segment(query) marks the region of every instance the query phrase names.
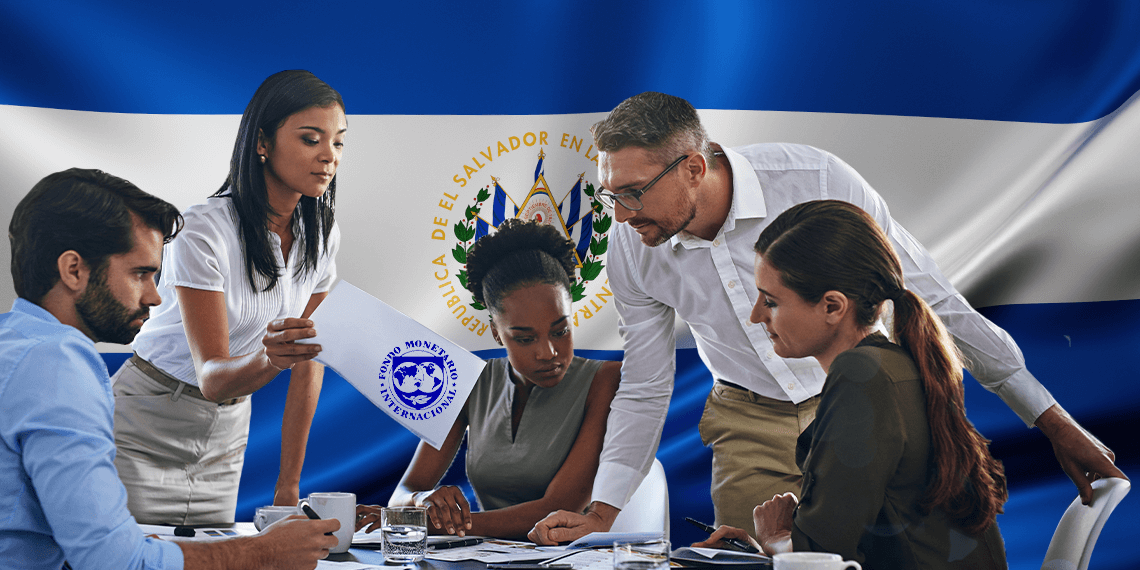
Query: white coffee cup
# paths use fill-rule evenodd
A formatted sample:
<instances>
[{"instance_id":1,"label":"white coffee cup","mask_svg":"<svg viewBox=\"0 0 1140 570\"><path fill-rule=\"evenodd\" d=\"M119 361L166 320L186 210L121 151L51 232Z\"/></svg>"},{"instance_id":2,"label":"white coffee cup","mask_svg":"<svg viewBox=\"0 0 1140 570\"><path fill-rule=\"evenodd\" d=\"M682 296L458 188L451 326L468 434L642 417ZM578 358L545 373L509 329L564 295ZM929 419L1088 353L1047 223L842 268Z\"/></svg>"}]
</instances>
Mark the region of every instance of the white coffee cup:
<instances>
[{"instance_id":1,"label":"white coffee cup","mask_svg":"<svg viewBox=\"0 0 1140 570\"><path fill-rule=\"evenodd\" d=\"M858 562L843 560L841 556L837 554L813 552L792 552L776 554L772 557L774 570L842 570L848 568L854 568L858 570L863 570Z\"/></svg>"},{"instance_id":2,"label":"white coffee cup","mask_svg":"<svg viewBox=\"0 0 1140 570\"><path fill-rule=\"evenodd\" d=\"M277 521L292 515L301 514L301 510L296 507L286 506L265 506L257 509L254 519L255 528L260 531Z\"/></svg>"},{"instance_id":3,"label":"white coffee cup","mask_svg":"<svg viewBox=\"0 0 1140 570\"><path fill-rule=\"evenodd\" d=\"M356 509L356 498L354 493L337 493L311 493L307 500L311 508L323 519L336 519L340 521L340 527L334 534L338 540L337 545L330 549L330 553L344 553L350 548L355 529Z\"/></svg>"}]
</instances>

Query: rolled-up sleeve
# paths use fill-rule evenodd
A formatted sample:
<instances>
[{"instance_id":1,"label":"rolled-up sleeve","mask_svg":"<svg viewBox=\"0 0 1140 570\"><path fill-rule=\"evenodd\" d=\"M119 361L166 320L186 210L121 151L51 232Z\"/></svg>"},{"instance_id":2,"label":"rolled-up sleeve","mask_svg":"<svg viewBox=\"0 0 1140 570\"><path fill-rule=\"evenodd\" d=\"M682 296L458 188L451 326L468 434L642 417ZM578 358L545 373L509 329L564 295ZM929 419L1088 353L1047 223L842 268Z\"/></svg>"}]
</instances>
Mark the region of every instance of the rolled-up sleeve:
<instances>
[{"instance_id":1,"label":"rolled-up sleeve","mask_svg":"<svg viewBox=\"0 0 1140 570\"><path fill-rule=\"evenodd\" d=\"M619 317L619 330L623 339L624 355L619 388L611 404L604 446L593 488L593 499L619 508L623 507L650 469L660 439L672 392L675 369L674 309L651 298L640 289L635 259L631 255L630 239L638 239L627 226L620 225L614 228L613 242L614 250L607 270Z\"/></svg>"},{"instance_id":2,"label":"rolled-up sleeve","mask_svg":"<svg viewBox=\"0 0 1140 570\"><path fill-rule=\"evenodd\" d=\"M943 274L925 248L900 224L892 218L884 199L868 185L856 171L833 155L829 160L826 196L855 204L870 214L886 232L901 260L906 287L924 299L941 318L965 358L965 366L983 387L999 396L1027 426L1032 426L1039 415L1057 402L1046 389L1027 369L1022 353L1010 335L973 309Z\"/></svg>"}]
</instances>

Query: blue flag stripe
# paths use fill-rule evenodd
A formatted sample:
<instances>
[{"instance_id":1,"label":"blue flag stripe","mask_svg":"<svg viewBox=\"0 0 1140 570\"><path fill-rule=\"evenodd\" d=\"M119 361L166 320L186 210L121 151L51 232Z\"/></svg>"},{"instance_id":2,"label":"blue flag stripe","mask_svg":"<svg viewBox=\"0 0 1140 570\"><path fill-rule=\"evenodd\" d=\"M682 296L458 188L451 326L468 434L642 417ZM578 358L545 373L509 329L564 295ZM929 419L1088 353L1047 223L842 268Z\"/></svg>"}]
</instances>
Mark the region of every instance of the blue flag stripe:
<instances>
[{"instance_id":1,"label":"blue flag stripe","mask_svg":"<svg viewBox=\"0 0 1140 570\"><path fill-rule=\"evenodd\" d=\"M425 4L358 3L315 14L311 5L216 2L156 5L124 0L84 3L5 2L0 17L0 104L114 112L176 114L240 114L261 79L280 69L307 68L341 91L352 114L552 114L606 111L631 94L651 89L683 96L699 108L823 112L965 118L1051 123L1085 122L1107 115L1140 87L1140 2L1045 0L1020 4L948 2L802 3L724 2L702 8L680 0L639 3L526 2L522 0L450 5L445 16Z\"/></svg>"}]
</instances>

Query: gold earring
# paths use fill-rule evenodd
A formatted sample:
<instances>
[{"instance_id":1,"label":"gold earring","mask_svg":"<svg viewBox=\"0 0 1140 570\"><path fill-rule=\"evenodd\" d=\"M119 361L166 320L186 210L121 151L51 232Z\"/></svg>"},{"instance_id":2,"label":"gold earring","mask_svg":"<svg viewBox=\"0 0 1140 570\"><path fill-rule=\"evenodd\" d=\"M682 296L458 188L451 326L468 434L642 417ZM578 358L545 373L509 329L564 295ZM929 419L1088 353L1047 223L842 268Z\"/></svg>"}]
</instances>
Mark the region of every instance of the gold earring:
<instances>
[{"instance_id":1,"label":"gold earring","mask_svg":"<svg viewBox=\"0 0 1140 570\"><path fill-rule=\"evenodd\" d=\"M267 160L266 155L259 155L261 164L262 163L263 165L266 161Z\"/></svg>"}]
</instances>

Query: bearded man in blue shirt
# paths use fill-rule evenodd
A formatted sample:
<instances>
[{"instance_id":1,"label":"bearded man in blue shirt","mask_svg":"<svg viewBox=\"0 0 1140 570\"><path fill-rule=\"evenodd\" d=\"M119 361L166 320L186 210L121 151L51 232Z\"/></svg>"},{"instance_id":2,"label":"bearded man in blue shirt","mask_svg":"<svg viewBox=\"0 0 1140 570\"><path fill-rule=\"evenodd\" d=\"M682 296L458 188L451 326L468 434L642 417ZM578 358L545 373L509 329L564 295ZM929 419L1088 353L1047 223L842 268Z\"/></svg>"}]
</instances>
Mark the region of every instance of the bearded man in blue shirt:
<instances>
[{"instance_id":1,"label":"bearded man in blue shirt","mask_svg":"<svg viewBox=\"0 0 1140 570\"><path fill-rule=\"evenodd\" d=\"M108 372L94 342L130 343L159 299L154 278L161 264L163 244L173 238L183 223L177 209L122 179L96 170L73 169L47 176L16 206L9 231L12 250L12 273L18 297L11 311L0 316L0 559L5 567L56 570L62 567L132 569L313 568L337 541L330 533L340 527L336 520L285 519L256 536L206 543L176 543L145 537L126 507L126 493L113 464L115 449L112 430L114 401Z\"/></svg>"}]
</instances>

